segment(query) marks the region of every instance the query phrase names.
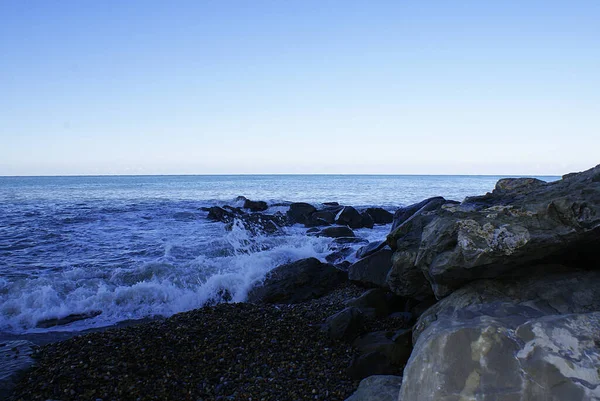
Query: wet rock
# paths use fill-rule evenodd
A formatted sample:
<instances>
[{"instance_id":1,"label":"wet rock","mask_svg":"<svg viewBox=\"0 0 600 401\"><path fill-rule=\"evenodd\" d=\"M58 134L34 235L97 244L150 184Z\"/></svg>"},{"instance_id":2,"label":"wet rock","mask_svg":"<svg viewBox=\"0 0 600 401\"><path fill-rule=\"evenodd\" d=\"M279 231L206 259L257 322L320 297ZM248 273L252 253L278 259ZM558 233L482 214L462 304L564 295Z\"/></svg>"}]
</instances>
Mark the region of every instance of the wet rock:
<instances>
[{"instance_id":1,"label":"wet rock","mask_svg":"<svg viewBox=\"0 0 600 401\"><path fill-rule=\"evenodd\" d=\"M268 204L264 201L253 201L245 198L243 208L251 210L253 212L257 212L264 211L268 209Z\"/></svg>"},{"instance_id":2,"label":"wet rock","mask_svg":"<svg viewBox=\"0 0 600 401\"><path fill-rule=\"evenodd\" d=\"M394 215L388 211L382 208L367 208L365 213L369 214L375 224L379 225L383 225L392 223Z\"/></svg>"},{"instance_id":3,"label":"wet rock","mask_svg":"<svg viewBox=\"0 0 600 401\"><path fill-rule=\"evenodd\" d=\"M373 228L374 224L374 222L372 218L368 213L364 212L361 213L362 219L362 227L367 228Z\"/></svg>"},{"instance_id":4,"label":"wet rock","mask_svg":"<svg viewBox=\"0 0 600 401\"><path fill-rule=\"evenodd\" d=\"M398 401L398 395L402 381L402 376L384 375L373 375L366 378L361 381L357 390L353 395L344 401Z\"/></svg>"},{"instance_id":5,"label":"wet rock","mask_svg":"<svg viewBox=\"0 0 600 401\"><path fill-rule=\"evenodd\" d=\"M339 203L337 202L324 202L323 205L328 206L339 206Z\"/></svg>"},{"instance_id":6,"label":"wet rock","mask_svg":"<svg viewBox=\"0 0 600 401\"><path fill-rule=\"evenodd\" d=\"M336 212L329 210L321 210L314 212L311 216L311 218L314 218L322 220L328 223L329 225L334 224L335 220Z\"/></svg>"},{"instance_id":7,"label":"wet rock","mask_svg":"<svg viewBox=\"0 0 600 401\"><path fill-rule=\"evenodd\" d=\"M67 325L74 322L88 319L93 318L101 314L103 311L92 311L84 313L76 314L71 314L67 316L60 318L52 318L39 321L36 325L37 328L48 328L58 326L62 326Z\"/></svg>"},{"instance_id":8,"label":"wet rock","mask_svg":"<svg viewBox=\"0 0 600 401\"><path fill-rule=\"evenodd\" d=\"M421 210L421 213L431 210L435 210L438 207L447 202L443 197L432 197L412 205L398 209L394 214L393 219L392 231L393 231L412 216Z\"/></svg>"},{"instance_id":9,"label":"wet rock","mask_svg":"<svg viewBox=\"0 0 600 401\"><path fill-rule=\"evenodd\" d=\"M340 238L335 238L332 242L335 244L364 244L368 243L368 240L364 239L365 238L351 237L338 237Z\"/></svg>"},{"instance_id":10,"label":"wet rock","mask_svg":"<svg viewBox=\"0 0 600 401\"><path fill-rule=\"evenodd\" d=\"M292 203L288 211L287 212L287 216L291 223L296 223L305 224L312 213L316 212L316 208L312 205L305 203L300 202L298 203Z\"/></svg>"},{"instance_id":11,"label":"wet rock","mask_svg":"<svg viewBox=\"0 0 600 401\"><path fill-rule=\"evenodd\" d=\"M325 295L347 280L347 274L331 265L323 263L315 258L308 258L276 267L270 272L262 285L253 288L248 295L248 301L253 302L276 303L286 303L293 304L321 297Z\"/></svg>"},{"instance_id":12,"label":"wet rock","mask_svg":"<svg viewBox=\"0 0 600 401\"><path fill-rule=\"evenodd\" d=\"M340 211L336 217L335 223L341 225L345 225L351 228L359 228L363 227L363 218L361 214L354 208L350 206L346 206Z\"/></svg>"},{"instance_id":13,"label":"wet rock","mask_svg":"<svg viewBox=\"0 0 600 401\"><path fill-rule=\"evenodd\" d=\"M356 253L356 257L360 259L361 259L370 255L386 247L388 242L384 241L379 241L381 242L371 242L368 244L358 249Z\"/></svg>"},{"instance_id":14,"label":"wet rock","mask_svg":"<svg viewBox=\"0 0 600 401\"><path fill-rule=\"evenodd\" d=\"M208 208L208 214L207 218L211 220L228 223L232 221L235 218L236 214L223 208L216 206ZM202 209L206 211L206 208Z\"/></svg>"},{"instance_id":15,"label":"wet rock","mask_svg":"<svg viewBox=\"0 0 600 401\"><path fill-rule=\"evenodd\" d=\"M346 247L342 247L340 248L335 250L335 251L328 255L325 258L328 263L333 263L333 264L342 262L343 261L352 253L352 248ZM350 262L348 262L348 267L350 264ZM347 270L347 267L344 269L342 270Z\"/></svg>"},{"instance_id":16,"label":"wet rock","mask_svg":"<svg viewBox=\"0 0 600 401\"><path fill-rule=\"evenodd\" d=\"M364 329L364 315L358 308L349 307L329 317L321 328L333 339L351 341Z\"/></svg>"},{"instance_id":17,"label":"wet rock","mask_svg":"<svg viewBox=\"0 0 600 401\"><path fill-rule=\"evenodd\" d=\"M349 270L349 279L370 286L375 286L387 288L387 284L386 280L392 264L392 251L387 249L382 249L358 261L351 266Z\"/></svg>"},{"instance_id":18,"label":"wet rock","mask_svg":"<svg viewBox=\"0 0 600 401\"><path fill-rule=\"evenodd\" d=\"M342 238L340 237L348 238L355 237L355 233L349 228L345 226L331 226L333 227L328 227L321 230L317 235L320 236L334 238Z\"/></svg>"}]
</instances>

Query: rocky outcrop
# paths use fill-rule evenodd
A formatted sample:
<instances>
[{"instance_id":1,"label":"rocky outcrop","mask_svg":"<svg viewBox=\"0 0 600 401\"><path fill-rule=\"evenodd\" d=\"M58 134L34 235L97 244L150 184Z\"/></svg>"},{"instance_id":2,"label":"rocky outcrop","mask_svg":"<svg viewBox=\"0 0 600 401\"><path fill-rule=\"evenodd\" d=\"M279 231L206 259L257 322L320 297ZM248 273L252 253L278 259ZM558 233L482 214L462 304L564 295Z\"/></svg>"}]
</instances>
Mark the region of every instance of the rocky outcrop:
<instances>
[{"instance_id":1,"label":"rocky outcrop","mask_svg":"<svg viewBox=\"0 0 600 401\"><path fill-rule=\"evenodd\" d=\"M366 378L361 381L357 390L354 394L344 401L397 401L398 397L398 393L402 380L402 376L384 375L373 375Z\"/></svg>"},{"instance_id":2,"label":"rocky outcrop","mask_svg":"<svg viewBox=\"0 0 600 401\"><path fill-rule=\"evenodd\" d=\"M600 166L556 182L546 183L530 179L517 179L501 180L494 191L483 196L468 198L460 204L446 202L443 198L435 198L397 212L394 228L388 237L388 243L395 252L388 282L391 289L403 296L418 297L427 296L429 286L437 298L443 298L470 281L499 276L518 270L526 269L533 264L551 260L571 266L585 266L596 269L594 261L600 253ZM416 210L411 216L406 217L412 210Z\"/></svg>"},{"instance_id":3,"label":"rocky outcrop","mask_svg":"<svg viewBox=\"0 0 600 401\"><path fill-rule=\"evenodd\" d=\"M305 224L308 220L311 214L317 210L313 205L306 203L299 202L297 203L292 203L289 208L287 212L287 216L289 220L292 224L295 223Z\"/></svg>"},{"instance_id":4,"label":"rocky outcrop","mask_svg":"<svg viewBox=\"0 0 600 401\"><path fill-rule=\"evenodd\" d=\"M369 286L387 287L386 280L392 264L392 251L388 249L380 249L379 251L375 252L351 265L349 269L349 279L363 284Z\"/></svg>"},{"instance_id":5,"label":"rocky outcrop","mask_svg":"<svg viewBox=\"0 0 600 401\"><path fill-rule=\"evenodd\" d=\"M248 295L248 302L281 303L285 303L292 304L302 302L320 297L328 293L347 280L347 274L331 265L323 263L315 258L308 258L276 267L267 276L263 284L253 288Z\"/></svg>"}]
</instances>

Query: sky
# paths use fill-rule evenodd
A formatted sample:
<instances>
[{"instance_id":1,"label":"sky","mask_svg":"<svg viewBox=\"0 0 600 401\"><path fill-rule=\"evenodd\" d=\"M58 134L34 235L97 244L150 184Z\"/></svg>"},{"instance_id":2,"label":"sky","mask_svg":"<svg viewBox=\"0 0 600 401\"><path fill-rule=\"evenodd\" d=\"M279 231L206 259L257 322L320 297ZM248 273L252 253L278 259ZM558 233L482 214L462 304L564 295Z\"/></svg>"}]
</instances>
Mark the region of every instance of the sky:
<instances>
[{"instance_id":1,"label":"sky","mask_svg":"<svg viewBox=\"0 0 600 401\"><path fill-rule=\"evenodd\" d=\"M351 1L269 1L253 0L138 1L0 0L0 175L145 174L275 174L279 173L556 175L587 169L600 163L600 1L590 1Z\"/></svg>"}]
</instances>

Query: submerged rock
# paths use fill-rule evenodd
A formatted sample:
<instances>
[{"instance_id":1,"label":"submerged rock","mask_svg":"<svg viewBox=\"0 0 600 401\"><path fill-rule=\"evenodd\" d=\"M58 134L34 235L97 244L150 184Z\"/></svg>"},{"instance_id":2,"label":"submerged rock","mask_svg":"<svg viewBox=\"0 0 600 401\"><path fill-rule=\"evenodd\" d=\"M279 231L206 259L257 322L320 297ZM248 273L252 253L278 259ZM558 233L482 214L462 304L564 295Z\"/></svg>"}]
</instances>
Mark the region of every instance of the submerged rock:
<instances>
[{"instance_id":1,"label":"submerged rock","mask_svg":"<svg viewBox=\"0 0 600 401\"><path fill-rule=\"evenodd\" d=\"M36 325L37 328L48 328L58 326L62 326L67 325L74 322L88 319L93 318L101 314L103 311L91 311L83 313L75 314L71 314L67 316L60 318L52 318L39 321Z\"/></svg>"}]
</instances>

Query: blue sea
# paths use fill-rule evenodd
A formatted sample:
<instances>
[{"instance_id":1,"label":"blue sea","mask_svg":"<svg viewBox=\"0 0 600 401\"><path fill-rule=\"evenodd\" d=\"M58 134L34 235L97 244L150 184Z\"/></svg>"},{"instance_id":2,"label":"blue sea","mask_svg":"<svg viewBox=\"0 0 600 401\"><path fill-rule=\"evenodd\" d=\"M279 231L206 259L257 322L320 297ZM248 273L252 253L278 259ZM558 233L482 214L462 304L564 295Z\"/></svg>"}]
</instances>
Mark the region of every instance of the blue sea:
<instances>
[{"instance_id":1,"label":"blue sea","mask_svg":"<svg viewBox=\"0 0 600 401\"><path fill-rule=\"evenodd\" d=\"M318 204L334 201L359 208L380 206L392 212L401 207L438 195L461 201L467 196L483 194L492 190L499 176L394 176L278 175L240 176L111 176L81 177L0 177L0 333L42 333L51 330L77 331L111 325L124 321L170 315L200 307L209 302L219 302L223 293L231 294L231 301L243 301L249 289L261 281L270 270L283 263L313 256L322 260L332 252L331 240L305 235L307 229L299 225L284 228L276 235L254 235L237 224L228 232L223 223L210 221L202 207L218 205L241 206L235 197L242 195L253 200L266 200L270 206L266 213L287 210L286 202L300 201ZM93 314L97 316L66 325L48 328L38 327L40 322L75 314ZM357 235L371 241L383 240L390 229L390 225L356 230ZM549 182L559 177L538 177Z\"/></svg>"}]
</instances>

